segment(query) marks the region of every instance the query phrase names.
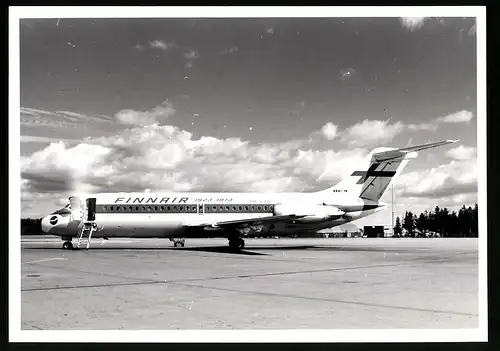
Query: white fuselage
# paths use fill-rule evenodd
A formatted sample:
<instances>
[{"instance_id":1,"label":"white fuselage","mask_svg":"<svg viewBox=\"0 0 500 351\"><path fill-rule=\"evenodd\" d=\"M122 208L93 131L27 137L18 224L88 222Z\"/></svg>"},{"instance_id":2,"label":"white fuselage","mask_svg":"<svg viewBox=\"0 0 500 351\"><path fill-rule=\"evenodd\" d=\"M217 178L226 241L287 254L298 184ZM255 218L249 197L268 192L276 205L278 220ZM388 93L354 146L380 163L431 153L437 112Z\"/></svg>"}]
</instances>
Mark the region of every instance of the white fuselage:
<instances>
[{"instance_id":1,"label":"white fuselage","mask_svg":"<svg viewBox=\"0 0 500 351\"><path fill-rule=\"evenodd\" d=\"M42 219L42 229L46 233L69 237L77 236L89 207L85 204L87 198L95 198L95 215L94 222L98 228L93 237L210 237L226 237L225 231L210 227L214 223L273 216L276 205L286 204L299 212L311 205L324 205L335 206L343 210L347 216L333 220L296 223L284 221L242 228L242 236L300 235L300 233L332 227L369 215L379 210L382 205L367 206L361 199L343 193L335 194L316 193L150 193L104 193L94 194L81 199L82 206L77 214L73 208L70 214L52 214Z\"/></svg>"}]
</instances>

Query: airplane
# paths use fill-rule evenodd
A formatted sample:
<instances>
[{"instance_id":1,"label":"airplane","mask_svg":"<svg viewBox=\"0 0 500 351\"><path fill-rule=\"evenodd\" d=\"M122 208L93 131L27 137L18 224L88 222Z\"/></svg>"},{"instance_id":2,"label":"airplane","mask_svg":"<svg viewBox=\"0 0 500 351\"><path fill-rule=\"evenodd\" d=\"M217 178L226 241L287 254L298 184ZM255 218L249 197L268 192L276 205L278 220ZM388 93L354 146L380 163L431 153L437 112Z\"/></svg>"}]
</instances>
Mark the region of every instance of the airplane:
<instances>
[{"instance_id":1,"label":"airplane","mask_svg":"<svg viewBox=\"0 0 500 351\"><path fill-rule=\"evenodd\" d=\"M64 249L73 249L72 239L77 238L77 248L79 248L84 234L87 234L87 251L92 236L106 240L110 238L167 238L183 247L185 238L227 238L231 249L238 251L244 248L244 238L272 236L300 236L310 232L333 227L373 214L383 209L387 205L379 201L390 185L411 159L417 157L419 151L457 142L459 140L447 140L403 148L379 147L371 151L349 175L336 184L324 190L306 193L190 193L158 192L108 193L99 193L82 196L70 196L68 205L41 219L42 232L62 237Z\"/></svg>"}]
</instances>

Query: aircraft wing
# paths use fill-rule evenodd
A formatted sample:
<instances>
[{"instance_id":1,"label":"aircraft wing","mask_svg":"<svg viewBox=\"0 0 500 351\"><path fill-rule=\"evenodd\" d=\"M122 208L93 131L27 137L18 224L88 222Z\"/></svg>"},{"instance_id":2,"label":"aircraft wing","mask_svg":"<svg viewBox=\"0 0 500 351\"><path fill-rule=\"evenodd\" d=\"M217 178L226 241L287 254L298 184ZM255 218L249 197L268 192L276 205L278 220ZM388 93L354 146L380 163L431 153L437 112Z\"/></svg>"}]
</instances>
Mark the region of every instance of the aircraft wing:
<instances>
[{"instance_id":1,"label":"aircraft wing","mask_svg":"<svg viewBox=\"0 0 500 351\"><path fill-rule=\"evenodd\" d=\"M226 229L231 227L235 228L241 228L247 226L252 226L281 221L289 221L305 217L301 215L280 215L278 216L271 216L251 218L238 220L226 221L221 221L213 223L208 223L196 225L196 227L203 227L206 231L215 230Z\"/></svg>"},{"instance_id":2,"label":"aircraft wing","mask_svg":"<svg viewBox=\"0 0 500 351\"><path fill-rule=\"evenodd\" d=\"M244 219L240 220L226 221L218 222L212 225L216 227L226 227L244 225L252 225L257 224L270 223L279 221L290 220L298 219L305 216L289 215L282 215L280 216L271 216L256 218Z\"/></svg>"}]
</instances>

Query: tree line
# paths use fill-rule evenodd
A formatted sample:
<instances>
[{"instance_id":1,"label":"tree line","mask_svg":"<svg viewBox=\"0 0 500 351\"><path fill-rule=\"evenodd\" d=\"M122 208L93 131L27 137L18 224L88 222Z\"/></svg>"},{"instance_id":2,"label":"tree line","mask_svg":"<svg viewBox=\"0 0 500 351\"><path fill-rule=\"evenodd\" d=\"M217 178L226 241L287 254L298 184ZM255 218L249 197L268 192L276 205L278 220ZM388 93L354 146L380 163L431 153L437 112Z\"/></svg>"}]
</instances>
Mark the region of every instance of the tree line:
<instances>
[{"instance_id":1,"label":"tree line","mask_svg":"<svg viewBox=\"0 0 500 351\"><path fill-rule=\"evenodd\" d=\"M406 211L402 220L397 216L394 231L394 235L399 236L421 236L427 233L436 233L443 237L478 237L478 206L476 202L474 207L464 205L458 212L454 211L450 212L447 208L439 208L437 205L433 211L426 211L417 216L410 211Z\"/></svg>"},{"instance_id":2,"label":"tree line","mask_svg":"<svg viewBox=\"0 0 500 351\"><path fill-rule=\"evenodd\" d=\"M24 218L22 219L21 220L21 235L40 235L44 234L41 229L41 219Z\"/></svg>"}]
</instances>

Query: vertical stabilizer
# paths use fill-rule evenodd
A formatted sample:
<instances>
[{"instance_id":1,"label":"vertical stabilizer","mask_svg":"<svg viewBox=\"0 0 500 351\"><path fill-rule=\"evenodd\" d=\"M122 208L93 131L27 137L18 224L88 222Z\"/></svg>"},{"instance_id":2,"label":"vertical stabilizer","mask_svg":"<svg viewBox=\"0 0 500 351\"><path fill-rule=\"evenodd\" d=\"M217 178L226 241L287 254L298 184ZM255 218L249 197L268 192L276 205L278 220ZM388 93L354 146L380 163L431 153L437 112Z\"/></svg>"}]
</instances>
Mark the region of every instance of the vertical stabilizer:
<instances>
[{"instance_id":1,"label":"vertical stabilizer","mask_svg":"<svg viewBox=\"0 0 500 351\"><path fill-rule=\"evenodd\" d=\"M459 140L447 140L439 142L425 144L397 149L397 148L380 147L373 150L366 156L361 164L354 166L356 167L349 175L334 186L320 192L323 194L346 194L350 196L354 196L370 202L378 202L383 195L394 180L402 171L409 161L409 160L418 156L417 151L423 150L457 142Z\"/></svg>"}]
</instances>

